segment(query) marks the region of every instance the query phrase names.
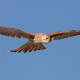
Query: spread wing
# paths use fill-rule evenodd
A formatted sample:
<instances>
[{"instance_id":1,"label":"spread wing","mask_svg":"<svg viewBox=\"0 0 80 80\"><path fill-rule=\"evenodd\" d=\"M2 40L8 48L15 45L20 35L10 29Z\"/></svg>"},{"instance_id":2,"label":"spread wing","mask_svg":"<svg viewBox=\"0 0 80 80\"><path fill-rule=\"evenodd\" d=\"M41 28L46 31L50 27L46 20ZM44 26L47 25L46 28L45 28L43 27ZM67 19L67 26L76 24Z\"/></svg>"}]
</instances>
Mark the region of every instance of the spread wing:
<instances>
[{"instance_id":1,"label":"spread wing","mask_svg":"<svg viewBox=\"0 0 80 80\"><path fill-rule=\"evenodd\" d=\"M60 31L47 34L51 37L49 38L54 38L54 40L57 40L58 38L58 40L70 37L78 35L80 35L80 30L72 30L68 31Z\"/></svg>"},{"instance_id":2,"label":"spread wing","mask_svg":"<svg viewBox=\"0 0 80 80\"><path fill-rule=\"evenodd\" d=\"M32 39L36 36L35 35L31 33L17 29L5 27L1 27L0 25L0 34L7 36L15 37L15 36L19 38L24 37L22 38Z\"/></svg>"}]
</instances>

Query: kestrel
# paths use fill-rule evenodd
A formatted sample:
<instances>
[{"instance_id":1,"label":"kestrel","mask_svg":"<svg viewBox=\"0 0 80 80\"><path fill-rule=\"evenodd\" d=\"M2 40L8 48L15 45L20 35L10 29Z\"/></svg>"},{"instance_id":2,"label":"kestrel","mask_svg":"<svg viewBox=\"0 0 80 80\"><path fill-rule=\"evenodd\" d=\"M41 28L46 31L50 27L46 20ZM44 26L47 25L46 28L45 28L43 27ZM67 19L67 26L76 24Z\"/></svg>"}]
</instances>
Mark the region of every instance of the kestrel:
<instances>
[{"instance_id":1,"label":"kestrel","mask_svg":"<svg viewBox=\"0 0 80 80\"><path fill-rule=\"evenodd\" d=\"M24 53L28 51L31 52L32 50L36 51L37 50L46 49L43 45L43 43L47 43L51 42L52 37L54 40L58 40L70 37L78 35L80 35L80 30L76 30L62 31L55 32L47 34L43 33L40 33L34 34L24 31L17 29L5 27L1 27L0 25L0 34L4 35L9 37L9 36L13 37L17 36L15 37L20 38L22 37L28 39L28 42L21 46L15 49L10 51L11 52L24 52Z\"/></svg>"}]
</instances>

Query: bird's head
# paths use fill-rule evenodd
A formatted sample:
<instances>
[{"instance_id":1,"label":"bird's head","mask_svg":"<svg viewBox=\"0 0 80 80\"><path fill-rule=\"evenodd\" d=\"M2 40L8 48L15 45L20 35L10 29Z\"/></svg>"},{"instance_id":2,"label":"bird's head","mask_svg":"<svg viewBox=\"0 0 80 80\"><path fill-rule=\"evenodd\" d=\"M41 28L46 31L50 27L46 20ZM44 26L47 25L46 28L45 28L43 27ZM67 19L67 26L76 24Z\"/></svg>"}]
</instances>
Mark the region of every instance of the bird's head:
<instances>
[{"instance_id":1,"label":"bird's head","mask_svg":"<svg viewBox=\"0 0 80 80\"><path fill-rule=\"evenodd\" d=\"M42 42L45 43L49 43L50 41L50 36L44 33L42 36Z\"/></svg>"}]
</instances>

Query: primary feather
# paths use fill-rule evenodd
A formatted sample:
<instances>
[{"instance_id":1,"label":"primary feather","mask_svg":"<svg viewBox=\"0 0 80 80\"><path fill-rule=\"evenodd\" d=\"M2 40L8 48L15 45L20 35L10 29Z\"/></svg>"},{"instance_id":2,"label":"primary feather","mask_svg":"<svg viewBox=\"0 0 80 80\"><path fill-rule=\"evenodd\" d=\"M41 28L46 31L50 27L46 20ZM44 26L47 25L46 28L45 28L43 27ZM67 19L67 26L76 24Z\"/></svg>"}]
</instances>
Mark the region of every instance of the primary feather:
<instances>
[{"instance_id":1,"label":"primary feather","mask_svg":"<svg viewBox=\"0 0 80 80\"><path fill-rule=\"evenodd\" d=\"M57 40L58 38L58 40L70 37L80 35L80 30L72 30L68 31L60 31L47 34L51 37L49 38L54 38L54 40Z\"/></svg>"},{"instance_id":2,"label":"primary feather","mask_svg":"<svg viewBox=\"0 0 80 80\"><path fill-rule=\"evenodd\" d=\"M17 29L5 27L1 27L0 25L0 34L7 36L15 37L15 36L19 38L24 37L22 38L32 39L36 36L35 35L31 33Z\"/></svg>"}]
</instances>

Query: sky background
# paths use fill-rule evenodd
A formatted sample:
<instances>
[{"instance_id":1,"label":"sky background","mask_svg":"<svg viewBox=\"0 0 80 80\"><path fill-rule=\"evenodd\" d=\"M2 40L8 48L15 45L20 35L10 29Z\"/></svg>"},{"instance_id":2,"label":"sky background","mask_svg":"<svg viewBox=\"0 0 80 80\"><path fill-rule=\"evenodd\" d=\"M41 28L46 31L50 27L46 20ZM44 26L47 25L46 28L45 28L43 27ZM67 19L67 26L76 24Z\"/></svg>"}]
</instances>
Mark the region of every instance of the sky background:
<instances>
[{"instance_id":1,"label":"sky background","mask_svg":"<svg viewBox=\"0 0 80 80\"><path fill-rule=\"evenodd\" d=\"M59 40L53 40L48 44L44 44L44 46L48 49L44 50L28 52L25 55L22 51L22 53L10 53L9 51L18 47L22 45L27 42L27 39L23 38L20 39L18 38L7 37L0 35L0 80L80 80L80 36L77 36L65 39ZM80 0L0 0L0 26L14 28L30 32L35 34L36 33L41 33L39 32L48 33L59 31L72 30L80 30Z\"/></svg>"}]
</instances>

